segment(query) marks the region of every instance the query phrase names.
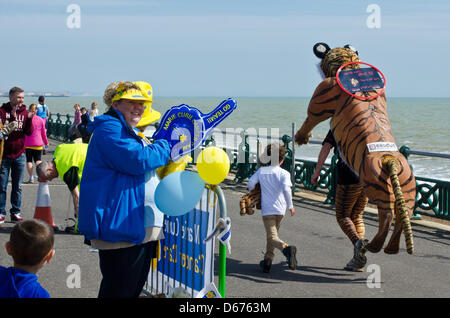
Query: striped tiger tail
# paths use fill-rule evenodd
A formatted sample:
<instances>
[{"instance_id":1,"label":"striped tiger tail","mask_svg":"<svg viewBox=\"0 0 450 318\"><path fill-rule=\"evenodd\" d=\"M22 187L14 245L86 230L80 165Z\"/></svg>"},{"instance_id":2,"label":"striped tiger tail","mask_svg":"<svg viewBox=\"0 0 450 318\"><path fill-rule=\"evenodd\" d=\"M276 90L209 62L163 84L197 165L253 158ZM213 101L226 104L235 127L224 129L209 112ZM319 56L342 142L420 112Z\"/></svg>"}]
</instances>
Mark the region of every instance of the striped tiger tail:
<instances>
[{"instance_id":1,"label":"striped tiger tail","mask_svg":"<svg viewBox=\"0 0 450 318\"><path fill-rule=\"evenodd\" d=\"M387 168L392 185L394 193L395 199L395 205L399 213L400 219L395 222L401 221L403 231L405 236L407 253L409 254L413 254L414 248L413 238L411 225L406 205L398 176L398 165L397 161L394 157L390 156L385 156L382 161L383 165Z\"/></svg>"}]
</instances>

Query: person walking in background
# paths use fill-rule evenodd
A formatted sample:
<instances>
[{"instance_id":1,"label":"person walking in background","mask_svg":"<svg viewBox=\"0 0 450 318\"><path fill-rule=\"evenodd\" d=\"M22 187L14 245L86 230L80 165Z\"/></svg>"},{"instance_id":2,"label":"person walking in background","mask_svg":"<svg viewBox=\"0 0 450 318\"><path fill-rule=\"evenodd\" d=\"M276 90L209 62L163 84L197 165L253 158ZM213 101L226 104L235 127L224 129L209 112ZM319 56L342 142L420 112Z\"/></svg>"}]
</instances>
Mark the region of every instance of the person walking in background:
<instances>
[{"instance_id":1,"label":"person walking in background","mask_svg":"<svg viewBox=\"0 0 450 318\"><path fill-rule=\"evenodd\" d=\"M274 252L275 248L279 249L286 258L290 269L296 269L297 264L296 253L298 248L289 245L280 239L278 233L287 208L289 209L291 217L295 215L295 211L292 200L292 194L291 190L292 184L289 172L280 167L285 159L286 150L283 146L276 144L268 144L260 161L263 163L269 163L270 165L260 167L249 179L247 186L250 191L254 189L258 182L261 188L261 212L266 232L266 252L263 261L260 262L260 266L266 274L269 272L274 258Z\"/></svg>"},{"instance_id":2,"label":"person walking in background","mask_svg":"<svg viewBox=\"0 0 450 318\"><path fill-rule=\"evenodd\" d=\"M39 283L36 274L45 264L50 262L55 253L54 246L54 231L48 224L40 220L32 219L27 220L15 225L12 229L10 236L10 240L5 244L6 251L13 259L13 267L6 268L0 265L0 298L50 298L49 294Z\"/></svg>"},{"instance_id":3,"label":"person walking in background","mask_svg":"<svg viewBox=\"0 0 450 318\"><path fill-rule=\"evenodd\" d=\"M4 148L1 166L0 167L0 224L4 223L6 214L6 200L8 180L11 171L11 206L10 213L12 222L18 222L22 221L21 213L22 189L22 182L26 163L25 152L25 136L30 136L33 131L32 119L34 114L28 112L26 107L23 103L24 99L24 90L18 87L12 87L9 93L9 102L3 104L0 108L0 117L3 125L9 126L9 123L16 122L17 127L9 133L4 143Z\"/></svg>"},{"instance_id":4,"label":"person walking in background","mask_svg":"<svg viewBox=\"0 0 450 318\"><path fill-rule=\"evenodd\" d=\"M91 105L91 109L88 112L89 120L92 121L93 121L96 116L98 116L98 106L97 102L93 102Z\"/></svg>"},{"instance_id":5,"label":"person walking in background","mask_svg":"<svg viewBox=\"0 0 450 318\"><path fill-rule=\"evenodd\" d=\"M44 121L41 117L37 116L33 116L32 121L33 129L33 133L29 136L25 136L26 160L26 168L29 175L29 179L26 183L34 183L33 168L33 160L37 166L41 163L41 159L43 148L44 146L48 146L48 141ZM31 104L29 108L29 112L36 115L37 108L37 104Z\"/></svg>"},{"instance_id":6,"label":"person walking in background","mask_svg":"<svg viewBox=\"0 0 450 318\"><path fill-rule=\"evenodd\" d=\"M41 95L41 96L38 97L38 102L36 115L40 117L44 120L45 127L47 128L47 120L50 114L48 107L45 103L45 97Z\"/></svg>"},{"instance_id":7,"label":"person walking in background","mask_svg":"<svg viewBox=\"0 0 450 318\"><path fill-rule=\"evenodd\" d=\"M157 243L162 231L155 230L155 224L146 223L146 209L146 172L168 164L171 148L166 140L158 140L149 145L133 130L140 122L145 109L144 103L152 103L152 92L147 89L141 89L142 82L120 82L111 84L105 90L104 103L109 106L109 110L88 125L88 129L93 132L89 145L80 187L80 200L78 229L91 243L92 248L99 249L99 263L102 276L98 297L121 297L130 298L139 296L145 283L150 269L151 259L155 258Z\"/></svg>"},{"instance_id":8,"label":"person walking in background","mask_svg":"<svg viewBox=\"0 0 450 318\"><path fill-rule=\"evenodd\" d=\"M75 111L74 116L74 120L70 128L69 129L69 136L76 134L75 130L78 129L78 125L82 123L82 117L87 111L85 107L80 108L80 106L79 104L75 104L74 107Z\"/></svg>"},{"instance_id":9,"label":"person walking in background","mask_svg":"<svg viewBox=\"0 0 450 318\"><path fill-rule=\"evenodd\" d=\"M81 123L81 115L82 115L80 106L79 104L75 104L74 107L75 111L74 116L73 126L76 126Z\"/></svg>"},{"instance_id":10,"label":"person walking in background","mask_svg":"<svg viewBox=\"0 0 450 318\"><path fill-rule=\"evenodd\" d=\"M81 107L81 109L79 104L75 104L74 107L75 111L74 116L74 120L73 125L76 126L82 123L82 116L86 114L88 112L86 108L85 107Z\"/></svg>"},{"instance_id":11,"label":"person walking in background","mask_svg":"<svg viewBox=\"0 0 450 318\"><path fill-rule=\"evenodd\" d=\"M77 127L78 130L82 137L82 142L85 143L89 143L90 138L91 134L87 129L88 124L91 122L89 115L89 113L87 109L83 107L82 109L81 107L81 122Z\"/></svg>"},{"instance_id":12,"label":"person walking in background","mask_svg":"<svg viewBox=\"0 0 450 318\"><path fill-rule=\"evenodd\" d=\"M40 117L44 120L45 129L47 130L48 126L48 124L47 120L50 115L50 113L48 107L45 103L45 97L41 95L41 96L38 97L38 102L36 115ZM46 147L44 147L43 152L44 156L46 153Z\"/></svg>"}]
</instances>

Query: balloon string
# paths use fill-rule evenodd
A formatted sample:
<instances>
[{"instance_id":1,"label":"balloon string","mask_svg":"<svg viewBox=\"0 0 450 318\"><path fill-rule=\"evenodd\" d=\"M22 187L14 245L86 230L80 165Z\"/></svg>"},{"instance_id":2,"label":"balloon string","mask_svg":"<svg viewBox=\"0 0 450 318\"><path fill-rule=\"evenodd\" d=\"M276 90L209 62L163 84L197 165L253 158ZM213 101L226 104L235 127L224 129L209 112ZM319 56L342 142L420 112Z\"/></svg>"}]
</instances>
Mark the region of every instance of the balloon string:
<instances>
[{"instance_id":1,"label":"balloon string","mask_svg":"<svg viewBox=\"0 0 450 318\"><path fill-rule=\"evenodd\" d=\"M215 192L211 190L211 191L214 195L214 203L215 204L211 205L211 200L209 200L209 206L211 207L215 207L215 206L217 203L217 196ZM210 199L210 194L209 197Z\"/></svg>"}]
</instances>

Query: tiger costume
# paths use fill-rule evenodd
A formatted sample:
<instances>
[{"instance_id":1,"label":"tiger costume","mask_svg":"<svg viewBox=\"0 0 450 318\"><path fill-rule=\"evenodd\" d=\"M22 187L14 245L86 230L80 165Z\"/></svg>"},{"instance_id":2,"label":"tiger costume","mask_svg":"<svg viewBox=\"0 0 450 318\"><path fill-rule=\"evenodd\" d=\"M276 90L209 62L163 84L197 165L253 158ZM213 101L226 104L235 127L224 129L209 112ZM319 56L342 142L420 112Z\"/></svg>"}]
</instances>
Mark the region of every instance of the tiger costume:
<instances>
[{"instance_id":1,"label":"tiger costume","mask_svg":"<svg viewBox=\"0 0 450 318\"><path fill-rule=\"evenodd\" d=\"M384 251L389 254L399 253L400 239L402 228L405 235L407 252L412 255L414 248L410 219L415 203L416 188L414 175L405 157L397 151L388 151L370 152L367 145L376 142L388 142L395 143L386 109L386 97L384 92L378 96L379 90L355 93L355 95L369 97L369 99L362 100L348 94L338 85L336 77L337 70L346 63L359 60L357 52L349 46L331 49L324 43L317 43L313 49L316 56L322 59L320 67L326 78L319 84L314 93L309 104L307 117L295 136L295 142L299 145L306 144L311 134L311 130L319 123L331 117L330 127L336 141L339 153L353 171L358 175L363 186L365 195L377 205L379 220L378 232L370 242L366 243L362 241L356 246L355 255L366 249L375 253L380 251L385 241L395 213L396 219L393 234ZM357 68L359 64L350 64L349 68Z\"/></svg>"},{"instance_id":2,"label":"tiger costume","mask_svg":"<svg viewBox=\"0 0 450 318\"><path fill-rule=\"evenodd\" d=\"M365 226L363 220L363 214L368 200L363 191L363 186L360 182L359 178L347 165L339 155L336 165L337 185L335 199L335 205L336 219L338 224L344 233L349 239L354 247L357 245L358 240L364 240L365 234ZM343 269L353 271L362 271L367 261L367 258L364 252L360 253L351 259ZM330 129L322 144L325 149L334 148L335 155L337 152L337 145ZM315 174L319 172L325 160L319 153L318 163Z\"/></svg>"},{"instance_id":3,"label":"tiger costume","mask_svg":"<svg viewBox=\"0 0 450 318\"><path fill-rule=\"evenodd\" d=\"M246 214L251 215L255 214L254 213L254 206L257 209L261 210L261 188L259 183L257 183L254 189L247 194L243 196L242 197L240 201L240 215L242 216Z\"/></svg>"}]
</instances>

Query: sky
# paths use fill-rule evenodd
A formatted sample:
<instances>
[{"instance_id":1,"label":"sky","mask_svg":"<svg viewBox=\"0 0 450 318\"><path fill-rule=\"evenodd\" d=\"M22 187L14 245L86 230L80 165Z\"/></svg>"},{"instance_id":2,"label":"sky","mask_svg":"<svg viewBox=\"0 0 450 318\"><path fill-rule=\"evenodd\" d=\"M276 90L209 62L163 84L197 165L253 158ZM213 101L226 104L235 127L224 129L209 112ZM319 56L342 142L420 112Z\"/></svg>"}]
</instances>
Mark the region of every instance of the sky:
<instances>
[{"instance_id":1,"label":"sky","mask_svg":"<svg viewBox=\"0 0 450 318\"><path fill-rule=\"evenodd\" d=\"M73 95L89 95L100 96L109 83L120 80L147 81L153 86L155 96L217 96L240 97L244 96L309 97L321 80L316 66L319 61L312 52L313 44L323 41L334 47L351 44L357 48L361 61L372 64L382 71L386 78L388 97L450 97L448 78L450 67L450 1L380 0L303 1L297 0L118 0L0 0L0 92L15 86L31 91L67 92ZM71 3L80 9L79 14L71 8Z\"/></svg>"}]
</instances>

